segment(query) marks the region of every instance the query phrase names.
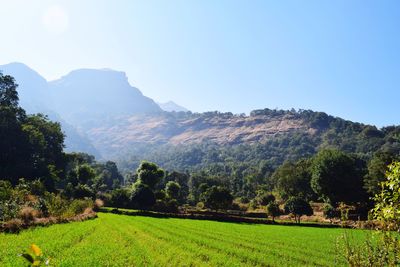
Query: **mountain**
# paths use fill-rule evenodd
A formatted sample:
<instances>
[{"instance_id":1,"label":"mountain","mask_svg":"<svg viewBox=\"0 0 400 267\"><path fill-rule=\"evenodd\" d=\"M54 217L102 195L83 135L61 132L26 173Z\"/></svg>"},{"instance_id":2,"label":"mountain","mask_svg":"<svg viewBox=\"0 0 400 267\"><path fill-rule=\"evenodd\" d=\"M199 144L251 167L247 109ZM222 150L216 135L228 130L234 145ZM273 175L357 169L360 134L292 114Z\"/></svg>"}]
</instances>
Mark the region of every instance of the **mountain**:
<instances>
[{"instance_id":1,"label":"mountain","mask_svg":"<svg viewBox=\"0 0 400 267\"><path fill-rule=\"evenodd\" d=\"M50 119L60 122L66 135L66 151L86 152L101 158L100 154L91 142L85 132L93 125L104 125L103 120L117 121L120 116L130 116L137 114L157 113L162 112L161 108L151 99L145 96L136 88L130 85L125 73L106 69L83 69L75 70L57 80L49 82L37 72L22 63L12 63L0 66L0 71L14 77L19 86L18 91L20 99L20 105L29 113L42 113L48 115Z\"/></svg>"},{"instance_id":2,"label":"mountain","mask_svg":"<svg viewBox=\"0 0 400 267\"><path fill-rule=\"evenodd\" d=\"M126 74L122 72L105 69L81 69L75 70L58 80L49 82L49 86L52 97L51 107L59 113L62 118L76 126L82 126L91 123L101 121L107 117L111 118L117 116L130 115L142 113L155 113L161 111L160 107L151 99L145 96L136 88L131 86L128 81Z\"/></svg>"},{"instance_id":3,"label":"mountain","mask_svg":"<svg viewBox=\"0 0 400 267\"><path fill-rule=\"evenodd\" d=\"M109 127L93 129L88 135L96 141L95 146L100 149L107 148L107 155L116 159L123 171L130 171L136 168L142 159L155 162L168 170L189 171L205 171L211 174L227 177L234 175L245 175L249 173L270 171L276 168L286 161L294 161L312 156L322 149L332 148L355 154L368 161L377 151L394 155L400 155L400 126L391 126L379 129L374 126L354 122L331 116L325 113L308 110L276 110L264 109L252 111L249 116L218 112L196 113L167 113L157 117L130 117L121 122L114 129Z\"/></svg>"},{"instance_id":4,"label":"mountain","mask_svg":"<svg viewBox=\"0 0 400 267\"><path fill-rule=\"evenodd\" d=\"M188 112L189 110L184 107L181 106L172 101L167 101L169 102L161 103L156 102L160 107L163 110L169 112L174 112L172 111L179 112Z\"/></svg>"},{"instance_id":5,"label":"mountain","mask_svg":"<svg viewBox=\"0 0 400 267\"><path fill-rule=\"evenodd\" d=\"M29 113L42 113L48 110L48 104L50 101L50 97L48 85L47 81L38 73L24 64L20 63L11 63L4 65L0 66L0 71L4 74L10 75L14 77L18 85L18 92L20 100L20 105Z\"/></svg>"},{"instance_id":6,"label":"mountain","mask_svg":"<svg viewBox=\"0 0 400 267\"><path fill-rule=\"evenodd\" d=\"M105 159L111 159L126 163L129 170L135 169L139 160L145 159L153 161L166 168L180 170L199 169L218 164L217 169L226 164L238 166L245 163L252 168L267 160L274 168L286 160L293 160L313 155L323 148L336 148L368 158L377 151L386 151L397 154L400 152L400 127L389 127L378 129L374 126L344 120L324 113L307 110L277 110L265 109L252 111L249 116L217 112L193 113L189 111L171 112L164 111L151 99L145 96L136 88L130 85L125 73L106 69L81 69L73 71L57 80L48 82L37 73L22 64L14 63L0 67L7 74L12 74L20 85L19 89L22 107L35 112L49 114L51 118L60 122L67 136L66 141L68 151L75 150L98 155ZM177 108L175 103L167 103L169 107Z\"/></svg>"}]
</instances>

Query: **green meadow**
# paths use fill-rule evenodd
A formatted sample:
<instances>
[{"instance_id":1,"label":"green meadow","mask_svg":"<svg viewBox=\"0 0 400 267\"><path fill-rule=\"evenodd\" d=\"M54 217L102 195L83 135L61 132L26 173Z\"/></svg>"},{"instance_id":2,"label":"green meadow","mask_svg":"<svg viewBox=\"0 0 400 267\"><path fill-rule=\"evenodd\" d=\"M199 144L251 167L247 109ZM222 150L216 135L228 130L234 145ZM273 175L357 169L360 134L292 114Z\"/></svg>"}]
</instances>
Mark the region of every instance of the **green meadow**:
<instances>
[{"instance_id":1,"label":"green meadow","mask_svg":"<svg viewBox=\"0 0 400 267\"><path fill-rule=\"evenodd\" d=\"M88 221L54 225L47 227L24 230L19 234L0 234L0 249L1 253L0 266L23 266L24 260L17 255L33 243L38 245L42 250L45 256L51 258L50 266L333 266L344 265L344 261L337 256L335 241L343 234L344 230L336 228L316 228L297 226L288 226L230 223L199 220L179 219L167 219L99 213L99 218ZM359 230L351 230L354 239L361 239L364 234Z\"/></svg>"}]
</instances>

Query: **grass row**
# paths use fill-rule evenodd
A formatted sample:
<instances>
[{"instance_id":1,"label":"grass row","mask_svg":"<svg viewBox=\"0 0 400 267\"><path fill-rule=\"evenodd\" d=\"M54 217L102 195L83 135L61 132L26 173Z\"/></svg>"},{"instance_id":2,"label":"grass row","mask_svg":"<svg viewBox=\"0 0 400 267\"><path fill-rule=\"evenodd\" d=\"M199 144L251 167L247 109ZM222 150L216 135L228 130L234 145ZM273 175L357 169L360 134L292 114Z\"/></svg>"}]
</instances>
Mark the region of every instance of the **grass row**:
<instances>
[{"instance_id":1,"label":"grass row","mask_svg":"<svg viewBox=\"0 0 400 267\"><path fill-rule=\"evenodd\" d=\"M345 265L342 260L338 259L335 244L338 237L343 233L344 229L332 229L271 225L230 223L198 220L129 216L100 213L98 219L94 220L26 230L17 235L7 234L0 234L0 266L20 266L24 262L17 255L32 243L39 245L47 257L51 257L51 264L55 266L301 266L336 266ZM353 236L360 241L363 237L363 230L352 230Z\"/></svg>"}]
</instances>

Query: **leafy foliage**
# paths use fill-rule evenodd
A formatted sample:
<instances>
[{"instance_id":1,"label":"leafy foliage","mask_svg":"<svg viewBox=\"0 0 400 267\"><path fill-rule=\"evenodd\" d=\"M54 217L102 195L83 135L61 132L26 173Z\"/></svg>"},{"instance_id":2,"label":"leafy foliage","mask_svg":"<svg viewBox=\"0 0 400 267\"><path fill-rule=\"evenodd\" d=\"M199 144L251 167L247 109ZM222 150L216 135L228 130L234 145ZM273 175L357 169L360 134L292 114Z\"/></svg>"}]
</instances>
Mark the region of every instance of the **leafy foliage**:
<instances>
[{"instance_id":1,"label":"leafy foliage","mask_svg":"<svg viewBox=\"0 0 400 267\"><path fill-rule=\"evenodd\" d=\"M275 217L279 216L281 213L281 211L278 204L275 202L270 202L266 207L266 211L268 216L271 216L273 221L275 221Z\"/></svg>"},{"instance_id":2,"label":"leafy foliage","mask_svg":"<svg viewBox=\"0 0 400 267\"><path fill-rule=\"evenodd\" d=\"M356 158L337 150L323 150L317 154L313 161L312 172L311 186L315 193L325 201L335 205L340 202L351 203L359 202L365 200L366 196L363 190L363 183L364 169L359 165L363 162L358 162Z\"/></svg>"},{"instance_id":3,"label":"leafy foliage","mask_svg":"<svg viewBox=\"0 0 400 267\"><path fill-rule=\"evenodd\" d=\"M292 197L286 202L285 207L285 212L292 214L295 218L296 223L300 223L301 216L305 215L309 216L313 214L313 211L309 203L303 199L302 199L298 197Z\"/></svg>"},{"instance_id":4,"label":"leafy foliage","mask_svg":"<svg viewBox=\"0 0 400 267\"><path fill-rule=\"evenodd\" d=\"M202 197L206 206L212 209L216 210L221 209L225 209L229 208L232 204L233 198L230 192L225 188L217 186L213 186L208 189L202 194Z\"/></svg>"}]
</instances>

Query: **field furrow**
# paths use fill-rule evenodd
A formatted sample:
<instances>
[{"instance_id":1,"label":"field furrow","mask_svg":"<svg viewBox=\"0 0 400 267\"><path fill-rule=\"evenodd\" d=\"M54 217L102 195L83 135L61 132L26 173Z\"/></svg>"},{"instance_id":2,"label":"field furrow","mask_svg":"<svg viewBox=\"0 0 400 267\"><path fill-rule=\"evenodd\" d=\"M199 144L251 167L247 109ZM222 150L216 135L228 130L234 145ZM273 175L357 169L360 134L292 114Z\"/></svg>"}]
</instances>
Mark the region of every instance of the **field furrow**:
<instances>
[{"instance_id":1,"label":"field furrow","mask_svg":"<svg viewBox=\"0 0 400 267\"><path fill-rule=\"evenodd\" d=\"M23 231L19 234L0 234L0 266L23 266L23 259L17 255L34 242L41 247L46 257L51 257L51 266L344 266L341 259L338 263L335 248L335 243L338 237L343 233L343 229L330 229L272 225L257 225L185 219L167 219L99 213L99 218L89 221L55 225L44 228L40 227ZM357 241L363 239L363 231L352 230L351 233Z\"/></svg>"}]
</instances>

